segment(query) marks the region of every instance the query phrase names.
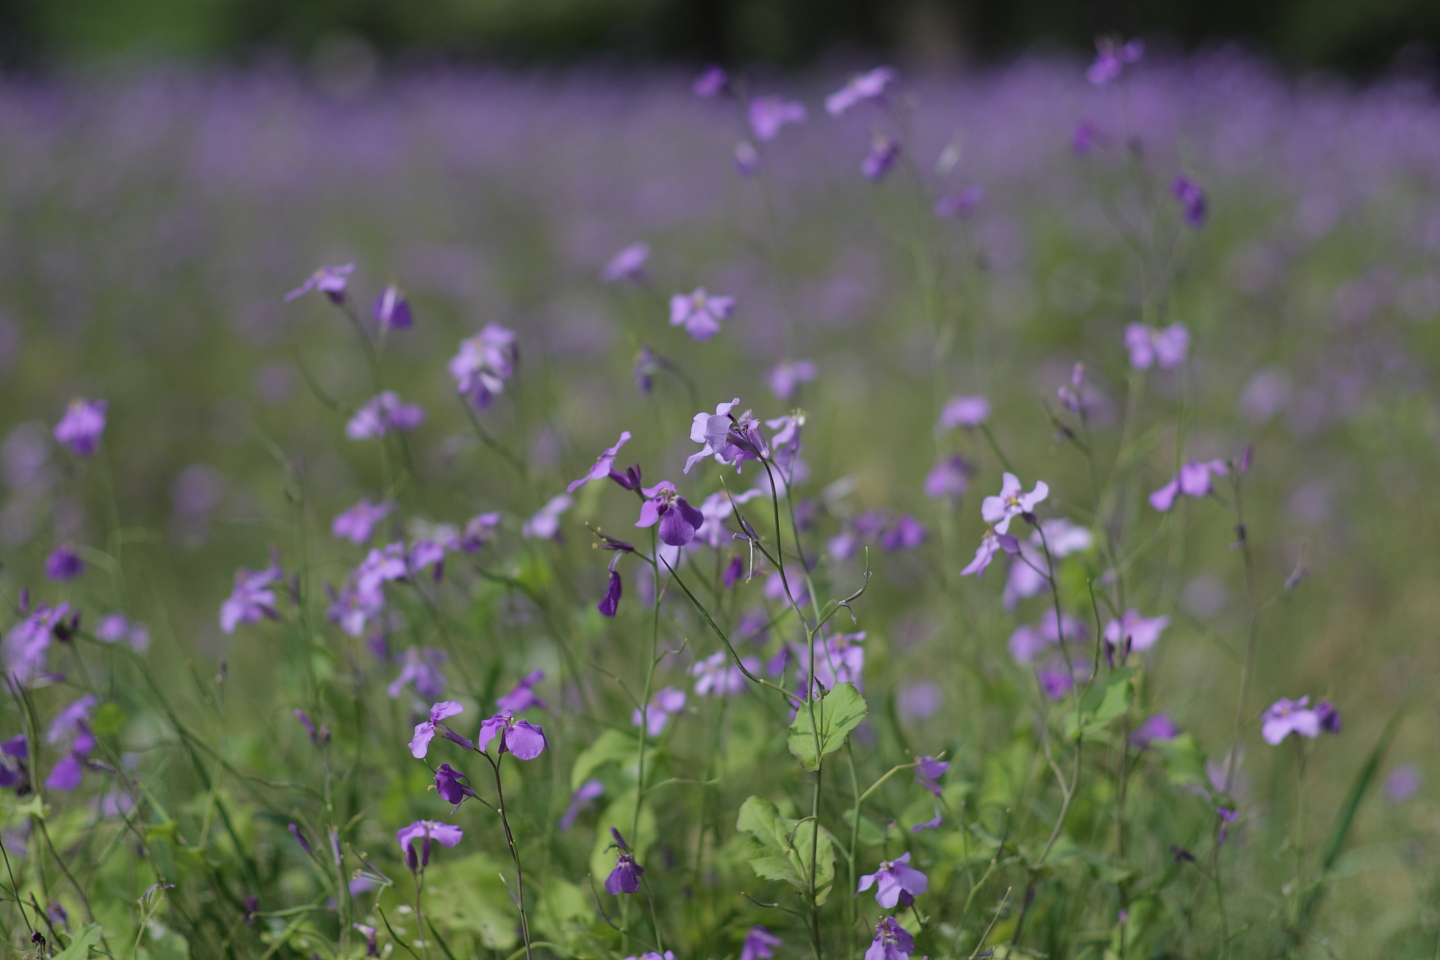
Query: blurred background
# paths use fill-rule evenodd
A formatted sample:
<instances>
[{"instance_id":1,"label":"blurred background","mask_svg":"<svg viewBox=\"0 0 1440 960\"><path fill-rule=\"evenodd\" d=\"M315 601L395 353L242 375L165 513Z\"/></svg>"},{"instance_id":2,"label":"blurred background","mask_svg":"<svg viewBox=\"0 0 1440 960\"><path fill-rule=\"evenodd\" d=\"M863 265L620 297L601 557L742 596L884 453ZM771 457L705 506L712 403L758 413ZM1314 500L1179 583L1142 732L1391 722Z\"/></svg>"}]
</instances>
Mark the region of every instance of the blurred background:
<instances>
[{"instance_id":1,"label":"blurred background","mask_svg":"<svg viewBox=\"0 0 1440 960\"><path fill-rule=\"evenodd\" d=\"M1429 0L1016 0L1002 3L973 0L426 0L39 0L0 0L0 63L19 69L160 57L232 63L278 57L307 59L331 69L387 60L484 59L534 64L613 57L801 66L847 52L885 55L912 65L949 66L990 62L1041 46L1089 50L1097 33L1139 34L1179 53L1233 41L1298 71L1327 70L1363 77L1394 72L1434 79L1440 38L1440 3Z\"/></svg>"}]
</instances>

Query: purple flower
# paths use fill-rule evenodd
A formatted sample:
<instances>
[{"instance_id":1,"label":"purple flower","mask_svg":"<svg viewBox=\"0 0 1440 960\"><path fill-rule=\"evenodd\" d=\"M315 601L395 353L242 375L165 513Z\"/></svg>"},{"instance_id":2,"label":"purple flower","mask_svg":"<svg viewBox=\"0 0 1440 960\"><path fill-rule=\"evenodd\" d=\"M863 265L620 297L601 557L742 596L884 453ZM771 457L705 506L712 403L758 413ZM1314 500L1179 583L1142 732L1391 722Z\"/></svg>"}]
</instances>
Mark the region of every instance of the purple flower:
<instances>
[{"instance_id":1,"label":"purple flower","mask_svg":"<svg viewBox=\"0 0 1440 960\"><path fill-rule=\"evenodd\" d=\"M606 891L612 895L638 892L640 879L645 870L636 863L634 857L617 828L610 826L610 831L619 850L616 865L608 876L604 884Z\"/></svg>"},{"instance_id":2,"label":"purple flower","mask_svg":"<svg viewBox=\"0 0 1440 960\"><path fill-rule=\"evenodd\" d=\"M404 853L407 867L414 873L428 865L433 841L448 847L455 847L463 837L463 830L458 826L430 820L419 820L397 831L396 837ZM419 840L421 849L418 853L414 847Z\"/></svg>"},{"instance_id":3,"label":"purple flower","mask_svg":"<svg viewBox=\"0 0 1440 960\"><path fill-rule=\"evenodd\" d=\"M984 534L974 557L970 563L959 572L961 576L975 575L980 578L992 562L995 554L1002 548L1009 553L1014 554L1019 552L1019 543L1013 535L998 533L993 529L987 529Z\"/></svg>"},{"instance_id":4,"label":"purple flower","mask_svg":"<svg viewBox=\"0 0 1440 960\"><path fill-rule=\"evenodd\" d=\"M670 718L682 710L687 700L686 692L670 687L664 687L652 696L644 715L643 720L648 736L657 737L666 727ZM642 711L637 706L632 713L632 725L638 727L642 725Z\"/></svg>"},{"instance_id":5,"label":"purple flower","mask_svg":"<svg viewBox=\"0 0 1440 960\"><path fill-rule=\"evenodd\" d=\"M514 332L498 324L490 323L476 335L461 342L459 352L449 363L449 371L456 384L458 392L480 409L487 409L495 397L503 391L504 381L510 378L518 358Z\"/></svg>"},{"instance_id":6,"label":"purple flower","mask_svg":"<svg viewBox=\"0 0 1440 960\"><path fill-rule=\"evenodd\" d=\"M760 163L760 157L755 147L748 141L740 141L735 147L733 155L733 161L736 171L743 177L748 178L752 176L758 171Z\"/></svg>"},{"instance_id":7,"label":"purple flower","mask_svg":"<svg viewBox=\"0 0 1440 960\"><path fill-rule=\"evenodd\" d=\"M1143 749L1155 741L1169 741L1174 739L1180 731L1176 724L1164 712L1147 718L1130 734L1129 741L1133 746Z\"/></svg>"},{"instance_id":8,"label":"purple flower","mask_svg":"<svg viewBox=\"0 0 1440 960\"><path fill-rule=\"evenodd\" d=\"M1175 323L1163 329L1137 323L1132 323L1126 326L1124 341L1129 354L1130 364L1135 370L1147 370L1153 365L1163 370L1173 369L1184 363L1190 344L1190 333L1183 323Z\"/></svg>"},{"instance_id":9,"label":"purple flower","mask_svg":"<svg viewBox=\"0 0 1440 960\"><path fill-rule=\"evenodd\" d=\"M758 97L750 103L748 113L750 127L755 138L762 142L773 141L785 124L802 124L807 118L807 111L803 104L796 101L789 101L777 96Z\"/></svg>"},{"instance_id":10,"label":"purple flower","mask_svg":"<svg viewBox=\"0 0 1440 960\"><path fill-rule=\"evenodd\" d=\"M747 933L744 940L739 960L771 960L774 956L773 948L781 946L783 941L769 932L765 927L756 924Z\"/></svg>"},{"instance_id":11,"label":"purple flower","mask_svg":"<svg viewBox=\"0 0 1440 960\"><path fill-rule=\"evenodd\" d=\"M370 539L375 526L391 512L395 505L391 500L372 505L368 499L362 499L352 507L336 516L332 523L332 536L341 539L345 539L357 545L362 545Z\"/></svg>"},{"instance_id":12,"label":"purple flower","mask_svg":"<svg viewBox=\"0 0 1440 960\"><path fill-rule=\"evenodd\" d=\"M924 525L909 514L902 514L891 524L881 537L880 546L889 553L901 549L916 549L927 539L928 532Z\"/></svg>"},{"instance_id":13,"label":"purple flower","mask_svg":"<svg viewBox=\"0 0 1440 960\"><path fill-rule=\"evenodd\" d=\"M1153 492L1148 499L1152 507L1158 511L1165 512L1171 510L1178 495L1182 494L1197 498L1207 496L1212 490L1210 474L1226 475L1228 471L1227 464L1222 460L1216 459L1209 461L1184 463L1175 477L1169 483Z\"/></svg>"},{"instance_id":14,"label":"purple flower","mask_svg":"<svg viewBox=\"0 0 1440 960\"><path fill-rule=\"evenodd\" d=\"M220 613L220 624L224 633L231 634L239 623L254 623L265 617L278 620L278 614L275 609L276 597L271 585L282 579L282 572L278 566L272 566L260 571L252 571L242 568L236 572L232 594L223 602Z\"/></svg>"},{"instance_id":15,"label":"purple flower","mask_svg":"<svg viewBox=\"0 0 1440 960\"><path fill-rule=\"evenodd\" d=\"M422 698L433 700L442 695L447 681L439 667L448 659L445 652L431 648L411 648L405 651L398 660L401 665L401 672L387 688L388 695L393 699L398 698L406 685L413 683L417 694Z\"/></svg>"},{"instance_id":16,"label":"purple flower","mask_svg":"<svg viewBox=\"0 0 1440 960\"><path fill-rule=\"evenodd\" d=\"M597 798L604 794L604 785L600 780L592 778L583 783L574 793L570 802L560 820L558 825L561 832L568 831L573 825L579 814Z\"/></svg>"},{"instance_id":17,"label":"purple flower","mask_svg":"<svg viewBox=\"0 0 1440 960\"><path fill-rule=\"evenodd\" d=\"M642 505L636 527L649 527L659 524L658 531L661 541L671 546L680 547L689 544L705 521L705 516L700 510L690 505L684 497L679 496L673 484L667 481L642 490L648 498Z\"/></svg>"},{"instance_id":18,"label":"purple flower","mask_svg":"<svg viewBox=\"0 0 1440 960\"><path fill-rule=\"evenodd\" d=\"M704 444L701 450L687 458L684 472L687 473L696 461L712 455L721 463L735 464L738 472L743 461L768 456L769 449L760 431L760 423L748 409L738 417L729 412L740 403L738 396L730 402L717 404L715 415L699 412L693 417L690 435L692 442Z\"/></svg>"},{"instance_id":19,"label":"purple flower","mask_svg":"<svg viewBox=\"0 0 1440 960\"><path fill-rule=\"evenodd\" d=\"M1044 549L1048 545L1051 560L1062 559L1071 554L1088 550L1094 541L1090 531L1063 518L1044 521L1026 540L1019 543L1019 552L1010 565L1003 603L1006 609L1014 609L1019 600L1037 594L1049 585Z\"/></svg>"},{"instance_id":20,"label":"purple flower","mask_svg":"<svg viewBox=\"0 0 1440 960\"><path fill-rule=\"evenodd\" d=\"M306 730L312 745L319 748L329 743L330 738L330 732L327 726L322 724L318 729L303 709L296 708L293 713Z\"/></svg>"},{"instance_id":21,"label":"purple flower","mask_svg":"<svg viewBox=\"0 0 1440 960\"><path fill-rule=\"evenodd\" d=\"M785 361L772 368L768 375L768 382L773 395L782 400L787 400L792 396L798 384L811 382L816 378L817 372L815 364L807 360Z\"/></svg>"},{"instance_id":22,"label":"purple flower","mask_svg":"<svg viewBox=\"0 0 1440 960\"><path fill-rule=\"evenodd\" d=\"M390 283L375 301L373 307L373 315L381 327L388 328L409 329L413 324L412 314L408 302L396 285Z\"/></svg>"},{"instance_id":23,"label":"purple flower","mask_svg":"<svg viewBox=\"0 0 1440 960\"><path fill-rule=\"evenodd\" d=\"M347 424L345 431L346 437L352 440L375 439L394 431L407 432L419 426L424 420L424 410L417 405L404 403L394 391L384 391L361 406Z\"/></svg>"},{"instance_id":24,"label":"purple flower","mask_svg":"<svg viewBox=\"0 0 1440 960\"><path fill-rule=\"evenodd\" d=\"M942 219L953 219L965 216L975 211L983 201L984 191L980 185L972 185L957 193L948 193L940 197L934 205L933 212L936 217Z\"/></svg>"},{"instance_id":25,"label":"purple flower","mask_svg":"<svg viewBox=\"0 0 1440 960\"><path fill-rule=\"evenodd\" d=\"M864 960L904 960L914 953L914 938L892 917L885 917L876 923L876 931L874 939L866 952Z\"/></svg>"},{"instance_id":26,"label":"purple flower","mask_svg":"<svg viewBox=\"0 0 1440 960\"><path fill-rule=\"evenodd\" d=\"M415 726L413 736L409 746L413 756L418 759L424 759L427 755L430 743L437 734L444 735L447 729L439 721L463 713L464 707L456 701L442 701L433 704L430 709L428 719Z\"/></svg>"},{"instance_id":27,"label":"purple flower","mask_svg":"<svg viewBox=\"0 0 1440 960\"><path fill-rule=\"evenodd\" d=\"M511 753L519 760L532 760L539 756L548 745L542 728L523 719L516 720L511 712L503 712L482 722L476 743L478 750L485 751L493 738L500 737L499 754Z\"/></svg>"},{"instance_id":28,"label":"purple flower","mask_svg":"<svg viewBox=\"0 0 1440 960\"><path fill-rule=\"evenodd\" d=\"M1048 484L1039 480L1029 494L1022 493L1022 485L1013 473L1006 472L1003 476L1000 495L986 497L982 502L982 518L992 525L997 534L1006 534L1011 521L1014 517L1033 513L1035 506L1048 497Z\"/></svg>"},{"instance_id":29,"label":"purple flower","mask_svg":"<svg viewBox=\"0 0 1440 960\"><path fill-rule=\"evenodd\" d=\"M739 668L728 662L726 651L720 651L692 665L689 671L692 676L696 677L695 693L701 696L712 695L723 696L743 692L745 685L745 677ZM746 668L753 674L760 668L757 660L747 657L742 660Z\"/></svg>"},{"instance_id":30,"label":"purple flower","mask_svg":"<svg viewBox=\"0 0 1440 960\"><path fill-rule=\"evenodd\" d=\"M312 855L313 851L310 843L296 823L292 822L288 825L288 830L306 855Z\"/></svg>"},{"instance_id":31,"label":"purple flower","mask_svg":"<svg viewBox=\"0 0 1440 960\"><path fill-rule=\"evenodd\" d=\"M1103 37L1096 40L1097 58L1087 71L1086 76L1090 83L1097 86L1104 85L1120 77L1125 66L1139 61L1144 54L1144 43L1138 39L1122 44L1110 37Z\"/></svg>"},{"instance_id":32,"label":"purple flower","mask_svg":"<svg viewBox=\"0 0 1440 960\"><path fill-rule=\"evenodd\" d=\"M1185 221L1193 228L1199 228L1203 223L1207 208L1206 197L1200 187L1184 175L1178 175L1171 185L1171 193L1181 204Z\"/></svg>"},{"instance_id":33,"label":"purple flower","mask_svg":"<svg viewBox=\"0 0 1440 960\"><path fill-rule=\"evenodd\" d=\"M90 716L98 701L93 695L85 695L74 701L56 715L46 733L46 742L55 743L68 742L68 754L53 768L45 784L47 789L65 792L78 788L82 779L85 759L96 744L89 725Z\"/></svg>"},{"instance_id":34,"label":"purple flower","mask_svg":"<svg viewBox=\"0 0 1440 960\"><path fill-rule=\"evenodd\" d=\"M1410 799L1419 789L1421 782L1421 776L1419 770L1413 765L1406 764L1395 767L1386 778L1384 785L1385 794L1390 802L1398 804Z\"/></svg>"},{"instance_id":35,"label":"purple flower","mask_svg":"<svg viewBox=\"0 0 1440 960\"><path fill-rule=\"evenodd\" d=\"M1130 609L1118 620L1113 619L1106 625L1103 636L1106 641L1115 648L1124 652L1149 650L1157 642L1161 633L1171 621L1168 615L1151 618L1142 617L1138 610Z\"/></svg>"},{"instance_id":36,"label":"purple flower","mask_svg":"<svg viewBox=\"0 0 1440 960\"><path fill-rule=\"evenodd\" d=\"M881 98L887 85L896 78L896 72L890 67L878 67L867 72L853 76L843 88L827 97L825 103L827 112L834 117L838 117L857 104Z\"/></svg>"},{"instance_id":37,"label":"purple flower","mask_svg":"<svg viewBox=\"0 0 1440 960\"><path fill-rule=\"evenodd\" d=\"M473 553L481 549L498 527L502 516L497 512L487 512L475 516L468 521L458 541L459 549L467 553Z\"/></svg>"},{"instance_id":38,"label":"purple flower","mask_svg":"<svg viewBox=\"0 0 1440 960\"><path fill-rule=\"evenodd\" d=\"M535 670L522 678L514 689L498 698L496 702L497 708L503 712L519 713L531 708L548 709L547 702L535 695L532 689L535 685L544 680L545 674L543 670Z\"/></svg>"},{"instance_id":39,"label":"purple flower","mask_svg":"<svg viewBox=\"0 0 1440 960\"><path fill-rule=\"evenodd\" d=\"M454 769L447 763L442 763L435 773L435 784L437 792L446 802L453 804L452 815L457 809L466 797L473 798L477 795L470 786L462 781L468 781L468 776Z\"/></svg>"},{"instance_id":40,"label":"purple flower","mask_svg":"<svg viewBox=\"0 0 1440 960\"><path fill-rule=\"evenodd\" d=\"M990 416L990 404L984 396L960 396L950 400L942 411L939 424L942 429L952 429L958 426L973 427L981 425Z\"/></svg>"},{"instance_id":41,"label":"purple flower","mask_svg":"<svg viewBox=\"0 0 1440 960\"><path fill-rule=\"evenodd\" d=\"M56 630L62 628L62 621L70 612L70 605L62 603L56 607L38 605L22 620L13 626L4 637L3 654L7 676L22 686L45 673L46 655Z\"/></svg>"},{"instance_id":42,"label":"purple flower","mask_svg":"<svg viewBox=\"0 0 1440 960\"><path fill-rule=\"evenodd\" d=\"M1063 670L1047 668L1038 669L1036 675L1042 691L1050 700L1058 702L1064 698L1074 687L1074 681L1068 672Z\"/></svg>"},{"instance_id":43,"label":"purple flower","mask_svg":"<svg viewBox=\"0 0 1440 960\"><path fill-rule=\"evenodd\" d=\"M600 480L617 473L613 468L613 464L618 452L632 436L629 431L622 431L616 444L604 450L597 458L594 464L586 475L570 483L567 488L567 493L572 493L591 480ZM619 474L622 482L625 478L623 474Z\"/></svg>"},{"instance_id":44,"label":"purple flower","mask_svg":"<svg viewBox=\"0 0 1440 960\"><path fill-rule=\"evenodd\" d=\"M1308 738L1316 738L1321 731L1321 717L1317 711L1308 707L1309 697L1305 696L1297 700L1279 699L1262 714L1262 737L1268 744L1277 745L1293 732Z\"/></svg>"},{"instance_id":45,"label":"purple flower","mask_svg":"<svg viewBox=\"0 0 1440 960\"><path fill-rule=\"evenodd\" d=\"M336 305L345 301L347 278L354 270L354 263L339 266L322 266L309 276L302 285L286 294L285 298L287 302L292 301L306 293L315 290L322 292Z\"/></svg>"},{"instance_id":46,"label":"purple flower","mask_svg":"<svg viewBox=\"0 0 1440 960\"><path fill-rule=\"evenodd\" d=\"M728 82L728 76L726 71L718 65L710 65L696 78L692 85L692 91L695 96L703 98L712 98L717 96L726 89Z\"/></svg>"},{"instance_id":47,"label":"purple flower","mask_svg":"<svg viewBox=\"0 0 1440 960\"><path fill-rule=\"evenodd\" d=\"M928 886L928 880L923 873L909 866L910 855L908 852L893 861L882 861L874 874L861 876L857 894L876 886L876 901L884 909L893 909L899 904L908 907L913 903L914 896L924 893Z\"/></svg>"},{"instance_id":48,"label":"purple flower","mask_svg":"<svg viewBox=\"0 0 1440 960\"><path fill-rule=\"evenodd\" d=\"M1063 628L1064 638L1071 641L1081 639L1087 630L1082 622L1067 614L1058 619L1053 609L1047 609L1036 626L1022 625L1013 632L1008 641L1008 649L1017 664L1027 664L1033 662L1046 647L1060 642Z\"/></svg>"},{"instance_id":49,"label":"purple flower","mask_svg":"<svg viewBox=\"0 0 1440 960\"><path fill-rule=\"evenodd\" d=\"M597 606L597 610L605 617L612 618L617 615L619 603L623 592L623 582L620 574L612 565L608 573L608 581L606 591Z\"/></svg>"},{"instance_id":50,"label":"purple flower","mask_svg":"<svg viewBox=\"0 0 1440 960\"><path fill-rule=\"evenodd\" d=\"M1081 156L1088 155L1100 139L1100 133L1093 123L1082 120L1077 125L1072 138L1072 150L1076 155Z\"/></svg>"},{"instance_id":51,"label":"purple flower","mask_svg":"<svg viewBox=\"0 0 1440 960\"><path fill-rule=\"evenodd\" d=\"M101 400L93 401L77 398L71 401L64 415L54 428L53 434L56 441L70 449L75 455L85 457L95 453L106 425L107 401Z\"/></svg>"},{"instance_id":52,"label":"purple flower","mask_svg":"<svg viewBox=\"0 0 1440 960\"><path fill-rule=\"evenodd\" d=\"M646 279L644 269L651 251L649 245L643 242L637 242L619 251L604 267L601 274L603 281L611 283L626 279L642 284Z\"/></svg>"},{"instance_id":53,"label":"purple flower","mask_svg":"<svg viewBox=\"0 0 1440 960\"><path fill-rule=\"evenodd\" d=\"M940 827L943 822L943 817L938 802L934 807L934 815L932 819L920 822L911 827L910 833L914 834L929 829L935 829Z\"/></svg>"},{"instance_id":54,"label":"purple flower","mask_svg":"<svg viewBox=\"0 0 1440 960\"><path fill-rule=\"evenodd\" d=\"M883 134L878 134L873 137L870 150L862 163L861 169L864 176L873 183L882 179L898 159L901 151L900 141Z\"/></svg>"},{"instance_id":55,"label":"purple flower","mask_svg":"<svg viewBox=\"0 0 1440 960\"><path fill-rule=\"evenodd\" d=\"M720 330L720 321L728 318L733 310L734 298L726 296L709 296L702 287L687 295L677 294L670 299L670 326L684 326L687 332L694 340L703 342L713 338Z\"/></svg>"},{"instance_id":56,"label":"purple flower","mask_svg":"<svg viewBox=\"0 0 1440 960\"><path fill-rule=\"evenodd\" d=\"M532 517L522 524L522 535L526 538L560 540L560 516L568 510L573 503L573 498L567 494L561 494L552 498Z\"/></svg>"},{"instance_id":57,"label":"purple flower","mask_svg":"<svg viewBox=\"0 0 1440 960\"><path fill-rule=\"evenodd\" d=\"M863 644L867 635L866 630L851 634L839 634L822 640L817 637L814 644L815 679L824 690L834 689L840 683L852 683L863 690L863 671L865 659ZM802 685L805 680L805 673L809 664L802 661L800 665ZM803 655L803 646L799 652Z\"/></svg>"},{"instance_id":58,"label":"purple flower","mask_svg":"<svg viewBox=\"0 0 1440 960\"><path fill-rule=\"evenodd\" d=\"M56 581L66 581L76 579L83 573L84 564L75 549L68 545L59 546L48 556L44 566L45 575L48 579Z\"/></svg>"},{"instance_id":59,"label":"purple flower","mask_svg":"<svg viewBox=\"0 0 1440 960\"><path fill-rule=\"evenodd\" d=\"M927 755L917 758L916 775L915 781L937 797L941 796L942 790L937 780L946 773L950 766L949 762L937 760Z\"/></svg>"},{"instance_id":60,"label":"purple flower","mask_svg":"<svg viewBox=\"0 0 1440 960\"><path fill-rule=\"evenodd\" d=\"M1315 707L1315 712L1319 718L1321 730L1333 734L1341 733L1342 721L1338 710L1328 701L1322 701Z\"/></svg>"}]
</instances>

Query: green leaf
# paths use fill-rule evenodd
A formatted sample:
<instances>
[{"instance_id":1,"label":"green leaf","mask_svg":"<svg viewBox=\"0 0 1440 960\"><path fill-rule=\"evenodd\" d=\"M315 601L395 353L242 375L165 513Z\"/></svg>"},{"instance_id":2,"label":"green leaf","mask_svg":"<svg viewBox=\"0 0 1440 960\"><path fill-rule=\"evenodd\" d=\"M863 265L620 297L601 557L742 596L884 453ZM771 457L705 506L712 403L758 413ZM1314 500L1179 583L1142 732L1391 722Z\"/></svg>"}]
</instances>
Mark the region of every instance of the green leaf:
<instances>
[{"instance_id":1,"label":"green leaf","mask_svg":"<svg viewBox=\"0 0 1440 960\"><path fill-rule=\"evenodd\" d=\"M72 939L69 945L60 953L55 955L53 960L84 960L89 956L90 948L99 943L104 935L103 928L98 924L89 924L80 930Z\"/></svg>"},{"instance_id":2,"label":"green leaf","mask_svg":"<svg viewBox=\"0 0 1440 960\"><path fill-rule=\"evenodd\" d=\"M482 944L490 950L511 950L518 942L519 914L506 883L514 890L515 878L511 865L481 853L459 858L437 857L426 870L425 912L427 920L445 933L465 932L476 935Z\"/></svg>"},{"instance_id":3,"label":"green leaf","mask_svg":"<svg viewBox=\"0 0 1440 960\"><path fill-rule=\"evenodd\" d=\"M636 757L637 749L636 735L624 733L614 729L607 729L589 746L579 754L573 764L571 774L571 788L572 792L578 789L594 771L609 762L623 763Z\"/></svg>"},{"instance_id":4,"label":"green leaf","mask_svg":"<svg viewBox=\"0 0 1440 960\"><path fill-rule=\"evenodd\" d=\"M1177 786L1207 786L1206 756L1191 734L1183 733L1168 741L1154 740L1149 745L1161 758L1168 779Z\"/></svg>"},{"instance_id":5,"label":"green leaf","mask_svg":"<svg viewBox=\"0 0 1440 960\"><path fill-rule=\"evenodd\" d=\"M813 771L819 768L819 758L831 753L843 746L846 737L867 715L868 707L864 699L852 683L840 683L813 704L814 720L819 728L819 757L816 752L817 738L811 717L811 704L801 704L789 731L789 748L806 769Z\"/></svg>"},{"instance_id":6,"label":"green leaf","mask_svg":"<svg viewBox=\"0 0 1440 960\"><path fill-rule=\"evenodd\" d=\"M1134 668L1120 668L1109 672L1101 682L1093 684L1081 699L1079 710L1080 719L1077 724L1076 713L1073 709L1067 713L1064 720L1064 732L1067 738L1098 732L1128 710L1134 690L1130 682Z\"/></svg>"},{"instance_id":7,"label":"green leaf","mask_svg":"<svg viewBox=\"0 0 1440 960\"><path fill-rule=\"evenodd\" d=\"M742 805L737 821L737 829L750 834L746 856L758 877L787 882L805 895L809 893L811 851L815 850L815 901L817 905L825 903L833 885L835 874L835 852L829 833L824 830L816 830L812 822L781 817L775 805L767 800L752 796ZM818 832L818 847L812 846Z\"/></svg>"},{"instance_id":8,"label":"green leaf","mask_svg":"<svg viewBox=\"0 0 1440 960\"><path fill-rule=\"evenodd\" d=\"M127 720L125 713L115 702L107 702L96 711L91 722L91 731L98 736L112 736L121 732Z\"/></svg>"}]
</instances>

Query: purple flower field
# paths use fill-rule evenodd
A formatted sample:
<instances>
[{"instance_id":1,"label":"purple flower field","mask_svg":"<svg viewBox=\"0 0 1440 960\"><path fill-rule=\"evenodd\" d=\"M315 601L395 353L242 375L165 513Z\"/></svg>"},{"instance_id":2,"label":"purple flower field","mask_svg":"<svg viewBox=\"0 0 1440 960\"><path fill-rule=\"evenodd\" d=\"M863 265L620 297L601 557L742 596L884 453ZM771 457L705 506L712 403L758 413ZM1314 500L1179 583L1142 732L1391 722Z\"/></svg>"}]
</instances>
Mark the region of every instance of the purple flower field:
<instances>
[{"instance_id":1,"label":"purple flower field","mask_svg":"<svg viewBox=\"0 0 1440 960\"><path fill-rule=\"evenodd\" d=\"M1094 63L1037 58L962 76L916 76L880 66L857 74L411 72L339 94L280 69L57 78L0 82L0 581L9 610L0 643L0 932L16 957L853 959L1432 956L1439 935L1434 618L1440 522L1426 492L1440 462L1440 105L1421 89L1287 79L1233 53L1161 62L1136 42L1103 41Z\"/></svg>"}]
</instances>

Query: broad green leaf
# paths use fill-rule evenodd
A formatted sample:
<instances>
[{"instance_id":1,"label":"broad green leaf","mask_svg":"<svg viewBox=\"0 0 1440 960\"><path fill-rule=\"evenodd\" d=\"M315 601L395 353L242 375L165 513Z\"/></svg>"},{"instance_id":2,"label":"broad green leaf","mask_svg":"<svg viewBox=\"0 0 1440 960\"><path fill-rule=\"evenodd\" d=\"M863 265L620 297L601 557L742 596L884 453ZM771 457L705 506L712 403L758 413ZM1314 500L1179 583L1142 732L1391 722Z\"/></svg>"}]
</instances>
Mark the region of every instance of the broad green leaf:
<instances>
[{"instance_id":1,"label":"broad green leaf","mask_svg":"<svg viewBox=\"0 0 1440 960\"><path fill-rule=\"evenodd\" d=\"M1101 682L1093 684L1081 699L1078 724L1075 710L1068 711L1064 720L1064 732L1067 738L1073 738L1080 734L1087 735L1101 730L1112 721L1125 713L1130 704L1133 692L1130 680L1134 672L1133 668L1122 668L1111 671Z\"/></svg>"},{"instance_id":2,"label":"broad green leaf","mask_svg":"<svg viewBox=\"0 0 1440 960\"><path fill-rule=\"evenodd\" d=\"M852 683L840 683L813 704L815 726L812 726L811 704L801 704L789 731L789 748L806 769L813 771L819 768L819 758L831 753L843 746L846 737L865 717L868 711L867 703ZM816 726L819 730L819 757L816 752L817 741Z\"/></svg>"},{"instance_id":3,"label":"broad green leaf","mask_svg":"<svg viewBox=\"0 0 1440 960\"><path fill-rule=\"evenodd\" d=\"M98 944L104 936L103 928L98 924L89 924L80 930L72 939L69 945L62 951L54 956L53 960L84 960L89 956L90 948Z\"/></svg>"},{"instance_id":4,"label":"broad green leaf","mask_svg":"<svg viewBox=\"0 0 1440 960\"><path fill-rule=\"evenodd\" d=\"M829 833L823 829L816 831L812 822L781 817L773 802L752 796L742 805L737 822L737 829L750 834L746 856L758 876L788 883L803 893L808 893L812 848L815 852L816 904L823 904L828 897L835 877L835 852ZM818 832L818 848L812 845Z\"/></svg>"},{"instance_id":5,"label":"broad green leaf","mask_svg":"<svg viewBox=\"0 0 1440 960\"><path fill-rule=\"evenodd\" d=\"M626 733L613 729L607 729L591 744L577 756L572 767L571 778L571 791L575 791L585 782L594 771L609 762L623 763L636 759L637 749L636 735Z\"/></svg>"}]
</instances>

